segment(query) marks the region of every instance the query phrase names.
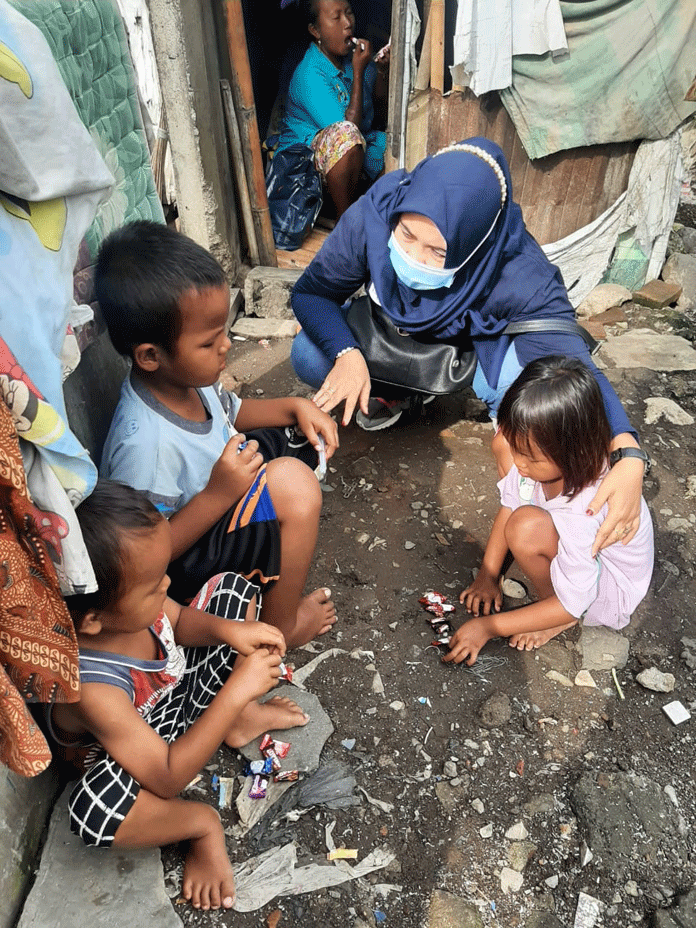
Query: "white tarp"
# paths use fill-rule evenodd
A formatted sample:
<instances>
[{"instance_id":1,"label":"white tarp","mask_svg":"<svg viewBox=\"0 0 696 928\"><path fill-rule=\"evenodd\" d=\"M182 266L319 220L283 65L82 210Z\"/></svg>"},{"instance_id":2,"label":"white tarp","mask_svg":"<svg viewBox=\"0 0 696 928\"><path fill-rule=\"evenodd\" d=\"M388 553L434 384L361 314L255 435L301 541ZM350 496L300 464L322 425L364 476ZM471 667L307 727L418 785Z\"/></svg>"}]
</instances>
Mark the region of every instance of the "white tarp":
<instances>
[{"instance_id":1,"label":"white tarp","mask_svg":"<svg viewBox=\"0 0 696 928\"><path fill-rule=\"evenodd\" d=\"M665 139L643 142L636 153L627 190L596 220L557 242L542 247L551 262L560 268L572 305L577 306L605 276L607 268L611 265L607 279L633 289L645 281L658 276L665 258L667 243L679 200L682 174L680 135L679 130Z\"/></svg>"}]
</instances>

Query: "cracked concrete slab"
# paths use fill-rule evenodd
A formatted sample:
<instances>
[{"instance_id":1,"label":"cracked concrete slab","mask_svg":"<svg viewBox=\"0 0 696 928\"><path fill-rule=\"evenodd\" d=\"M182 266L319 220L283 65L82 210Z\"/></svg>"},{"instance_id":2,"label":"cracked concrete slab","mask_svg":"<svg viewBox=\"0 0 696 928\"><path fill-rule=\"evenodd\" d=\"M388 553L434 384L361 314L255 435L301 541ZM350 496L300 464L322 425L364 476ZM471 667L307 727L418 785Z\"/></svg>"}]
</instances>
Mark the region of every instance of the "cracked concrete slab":
<instances>
[{"instance_id":1,"label":"cracked concrete slab","mask_svg":"<svg viewBox=\"0 0 696 928\"><path fill-rule=\"evenodd\" d=\"M35 883L29 895L17 928L52 928L69 925L96 928L144 924L151 928L181 928L182 922L175 912L164 888L163 869L159 849L129 850L88 847L70 831L67 804L69 785L55 806Z\"/></svg>"}]
</instances>

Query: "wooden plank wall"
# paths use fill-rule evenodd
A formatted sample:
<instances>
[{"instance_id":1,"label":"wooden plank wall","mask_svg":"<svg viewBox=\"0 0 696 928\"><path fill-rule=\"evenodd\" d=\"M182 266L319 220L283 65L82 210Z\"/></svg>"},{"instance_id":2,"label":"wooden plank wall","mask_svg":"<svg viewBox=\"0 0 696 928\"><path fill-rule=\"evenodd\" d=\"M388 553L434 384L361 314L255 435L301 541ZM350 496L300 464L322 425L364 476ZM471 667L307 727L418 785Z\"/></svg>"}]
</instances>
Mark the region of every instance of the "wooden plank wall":
<instances>
[{"instance_id":1,"label":"wooden plank wall","mask_svg":"<svg viewBox=\"0 0 696 928\"><path fill-rule=\"evenodd\" d=\"M451 143L473 136L482 136L499 143L510 164L514 198L521 206L527 227L541 244L557 241L595 219L625 191L638 142L630 142L578 148L560 152L532 162L527 156L514 126L496 92L478 98L469 91L454 91L445 97L432 88L413 94L409 103L407 129L406 166L411 168L424 157Z\"/></svg>"}]
</instances>

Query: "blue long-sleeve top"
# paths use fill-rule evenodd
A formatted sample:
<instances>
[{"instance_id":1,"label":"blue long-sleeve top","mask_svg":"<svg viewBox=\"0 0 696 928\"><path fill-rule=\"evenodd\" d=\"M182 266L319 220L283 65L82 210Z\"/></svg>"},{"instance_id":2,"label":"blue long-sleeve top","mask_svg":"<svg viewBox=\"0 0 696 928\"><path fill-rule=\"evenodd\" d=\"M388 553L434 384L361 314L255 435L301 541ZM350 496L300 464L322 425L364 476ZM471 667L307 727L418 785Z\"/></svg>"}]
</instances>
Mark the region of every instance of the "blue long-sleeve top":
<instances>
[{"instance_id":1,"label":"blue long-sleeve top","mask_svg":"<svg viewBox=\"0 0 696 928\"><path fill-rule=\"evenodd\" d=\"M306 334L330 360L347 347L360 347L346 322L341 307L362 285L372 284L381 306L396 324L411 331L432 332L434 338L447 338L462 332L469 335L488 382L494 387L511 338L502 332L509 322L534 318L575 319L559 270L551 264L524 226L518 205L508 199L497 221L496 230L474 266L460 270L450 290L412 291L395 278L389 259L387 240L401 212L417 212L435 221L449 246L445 266L458 267L465 248L440 214L454 215L452 184L461 185L461 171L455 173L444 157L427 159L412 172L395 171L379 179L369 192L346 212L293 289L291 301L296 316ZM613 436L628 432L638 439L612 386L595 365L582 337L552 331L515 335L515 348L520 364L554 353L578 358L591 369L600 387ZM440 194L421 182L418 198L408 188L420 166L438 160ZM489 141L468 139L500 158L509 182L502 152Z\"/></svg>"}]
</instances>

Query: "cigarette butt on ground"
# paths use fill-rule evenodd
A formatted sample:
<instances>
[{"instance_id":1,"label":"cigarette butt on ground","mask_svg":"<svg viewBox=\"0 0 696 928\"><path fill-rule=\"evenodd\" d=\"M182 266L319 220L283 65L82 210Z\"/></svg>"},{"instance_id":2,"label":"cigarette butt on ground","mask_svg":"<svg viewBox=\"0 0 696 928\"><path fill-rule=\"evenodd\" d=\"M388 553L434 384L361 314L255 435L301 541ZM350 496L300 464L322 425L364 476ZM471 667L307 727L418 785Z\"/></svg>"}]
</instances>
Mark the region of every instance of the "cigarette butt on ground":
<instances>
[{"instance_id":1,"label":"cigarette butt on ground","mask_svg":"<svg viewBox=\"0 0 696 928\"><path fill-rule=\"evenodd\" d=\"M358 853L357 849L338 848L327 853L327 860L346 859L357 859Z\"/></svg>"}]
</instances>

